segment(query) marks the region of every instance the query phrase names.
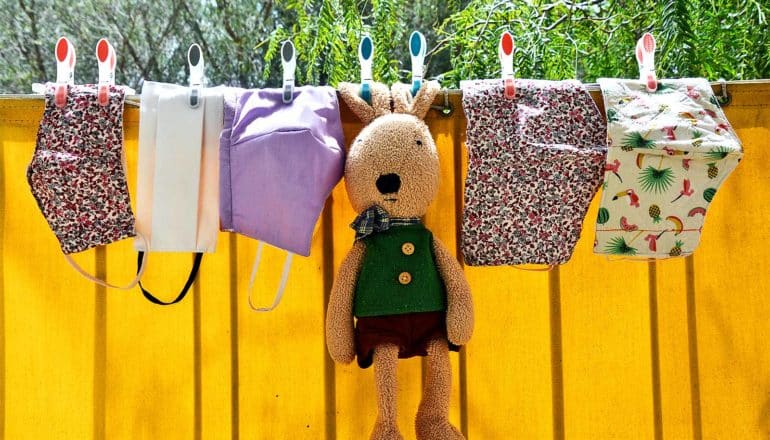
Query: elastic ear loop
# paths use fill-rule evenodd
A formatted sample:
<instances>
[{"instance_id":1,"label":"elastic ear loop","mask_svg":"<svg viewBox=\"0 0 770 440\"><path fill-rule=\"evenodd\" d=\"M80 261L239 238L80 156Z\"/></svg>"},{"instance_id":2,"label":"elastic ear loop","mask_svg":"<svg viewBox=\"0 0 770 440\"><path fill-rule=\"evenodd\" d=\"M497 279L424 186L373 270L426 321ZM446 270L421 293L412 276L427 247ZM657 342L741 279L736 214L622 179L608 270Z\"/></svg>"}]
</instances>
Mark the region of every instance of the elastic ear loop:
<instances>
[{"instance_id":1,"label":"elastic ear loop","mask_svg":"<svg viewBox=\"0 0 770 440\"><path fill-rule=\"evenodd\" d=\"M157 298L150 292L145 289L140 281L138 283L144 297L151 302L158 305L172 305L181 301L186 295L188 291L196 279L200 266L203 254L202 252L196 252L191 270L189 274L186 282L182 289L175 299L169 302L165 302ZM141 265L145 256L145 252L139 250L137 258L138 271L141 270Z\"/></svg>"},{"instance_id":2,"label":"elastic ear loop","mask_svg":"<svg viewBox=\"0 0 770 440\"><path fill-rule=\"evenodd\" d=\"M135 278L126 286L117 286L95 277L84 270L67 254L64 254L65 258L70 265L82 276L91 281L97 284L110 288L122 290L129 290L138 284L145 270L147 257L145 255L141 257L141 262ZM147 242L144 236L137 233L137 236L142 240L145 250L147 247Z\"/></svg>"},{"instance_id":3,"label":"elastic ear loop","mask_svg":"<svg viewBox=\"0 0 770 440\"><path fill-rule=\"evenodd\" d=\"M616 257L605 255L606 260L610 262L621 261L626 261L649 262L653 262L684 257L690 256L692 253L688 254L684 254L677 256L667 256L659 258L649 257L643 258L621 257Z\"/></svg>"},{"instance_id":4,"label":"elastic ear loop","mask_svg":"<svg viewBox=\"0 0 770 440\"><path fill-rule=\"evenodd\" d=\"M258 247L257 252L250 277L248 289L248 303L251 309L257 312L268 312L274 310L278 305L282 299L287 282L292 260L294 253L288 252L284 265L279 286L271 306L267 307L256 307L252 301L252 291L262 254L264 243L260 240Z\"/></svg>"},{"instance_id":5,"label":"elastic ear loop","mask_svg":"<svg viewBox=\"0 0 770 440\"><path fill-rule=\"evenodd\" d=\"M510 267L523 271L538 272L548 272L552 270L553 268L557 266L558 265L552 264L546 267L538 268L527 268L519 267L515 265Z\"/></svg>"}]
</instances>

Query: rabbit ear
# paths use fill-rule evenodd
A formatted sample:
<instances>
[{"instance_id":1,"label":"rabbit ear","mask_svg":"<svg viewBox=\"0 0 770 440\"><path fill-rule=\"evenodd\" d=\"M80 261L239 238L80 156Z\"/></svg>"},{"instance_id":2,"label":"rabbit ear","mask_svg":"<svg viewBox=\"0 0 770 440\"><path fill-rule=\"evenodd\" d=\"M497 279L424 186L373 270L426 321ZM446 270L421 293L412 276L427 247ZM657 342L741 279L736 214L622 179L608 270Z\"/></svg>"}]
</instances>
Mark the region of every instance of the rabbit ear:
<instances>
[{"instance_id":1,"label":"rabbit ear","mask_svg":"<svg viewBox=\"0 0 770 440\"><path fill-rule=\"evenodd\" d=\"M440 87L437 81L425 81L422 85L416 95L412 97L410 84L397 83L393 84L391 91L394 103L394 113L404 113L413 115L421 119L425 117L435 97L440 92Z\"/></svg>"},{"instance_id":2,"label":"rabbit ear","mask_svg":"<svg viewBox=\"0 0 770 440\"><path fill-rule=\"evenodd\" d=\"M340 94L353 113L357 115L361 121L367 124L377 117L391 113L391 99L390 92L386 85L375 82L371 84L371 98L372 104L370 104L360 97L361 84L344 82L339 84L338 89Z\"/></svg>"}]
</instances>

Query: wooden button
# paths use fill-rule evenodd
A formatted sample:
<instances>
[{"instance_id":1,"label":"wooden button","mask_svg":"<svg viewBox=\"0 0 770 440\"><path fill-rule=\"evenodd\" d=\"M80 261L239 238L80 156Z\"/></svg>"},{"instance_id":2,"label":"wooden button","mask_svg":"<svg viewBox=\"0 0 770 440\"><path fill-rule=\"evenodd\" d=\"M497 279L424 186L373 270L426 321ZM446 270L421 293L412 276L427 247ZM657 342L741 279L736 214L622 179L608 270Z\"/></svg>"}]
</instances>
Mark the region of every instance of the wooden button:
<instances>
[{"instance_id":1,"label":"wooden button","mask_svg":"<svg viewBox=\"0 0 770 440\"><path fill-rule=\"evenodd\" d=\"M409 242L405 242L407 243L402 244L401 249L403 254L406 255L411 255L414 253L415 249L414 244Z\"/></svg>"},{"instance_id":2,"label":"wooden button","mask_svg":"<svg viewBox=\"0 0 770 440\"><path fill-rule=\"evenodd\" d=\"M411 274L407 272L403 272L398 275L398 280L402 285L406 285L411 282L412 278Z\"/></svg>"}]
</instances>

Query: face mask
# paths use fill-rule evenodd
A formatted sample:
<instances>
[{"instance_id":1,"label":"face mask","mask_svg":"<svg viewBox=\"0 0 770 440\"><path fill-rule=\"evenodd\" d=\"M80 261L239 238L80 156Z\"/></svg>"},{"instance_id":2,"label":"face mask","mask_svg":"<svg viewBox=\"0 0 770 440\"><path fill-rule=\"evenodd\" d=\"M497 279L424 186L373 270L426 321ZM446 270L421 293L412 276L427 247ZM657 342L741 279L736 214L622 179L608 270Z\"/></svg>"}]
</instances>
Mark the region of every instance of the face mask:
<instances>
[{"instance_id":1,"label":"face mask","mask_svg":"<svg viewBox=\"0 0 770 440\"><path fill-rule=\"evenodd\" d=\"M309 255L313 231L326 199L342 175L344 163L344 141L335 89L328 87L295 87L291 103L283 103L281 89L243 90L226 93L224 116L225 124L220 143L220 213L222 229L260 240L260 246L251 279L250 288L255 276L263 242L289 251L284 268L281 287L272 306L261 310L272 310L280 299L285 283L292 254Z\"/></svg>"},{"instance_id":2,"label":"face mask","mask_svg":"<svg viewBox=\"0 0 770 440\"><path fill-rule=\"evenodd\" d=\"M67 86L66 102L60 108L54 103L55 84L47 84L46 89L45 110L40 123L34 155L27 172L28 183L40 209L57 238L67 259L79 273L99 284L114 288L129 289L137 283L143 268L142 264L136 278L125 287L115 286L93 277L76 265L69 255L95 247L109 244L136 235L134 220L126 180L123 146L123 110L125 91L121 87L109 86L107 105L99 105L96 85Z\"/></svg>"},{"instance_id":3,"label":"face mask","mask_svg":"<svg viewBox=\"0 0 770 440\"><path fill-rule=\"evenodd\" d=\"M604 176L604 188L597 220L594 253L625 258L639 257L656 259L689 255L698 247L706 212L717 190L737 165L743 154L741 144L725 116L705 79L660 80L656 92L648 92L644 83L632 80L599 79L607 112L609 149Z\"/></svg>"},{"instance_id":4,"label":"face mask","mask_svg":"<svg viewBox=\"0 0 770 440\"><path fill-rule=\"evenodd\" d=\"M580 236L586 211L600 183L606 154L606 127L595 103L583 85L576 81L515 80L515 98L507 98L502 80L497 80L462 81L463 105L468 122L467 145L469 153L468 175L465 184L465 202L462 231L463 252L466 264L481 266L543 264L551 267L568 261Z\"/></svg>"},{"instance_id":5,"label":"face mask","mask_svg":"<svg viewBox=\"0 0 770 440\"><path fill-rule=\"evenodd\" d=\"M218 204L219 164L219 138L223 121L223 100L221 88L201 89L201 94L194 99L194 107L190 102L190 87L145 81L142 88L139 136L139 150L137 180L137 230L146 240L146 245L138 239L135 244L140 260L144 252L195 252L195 259L186 284L175 300L168 302L160 301L139 283L146 298L157 304L172 304L181 300L195 280L203 253L215 251L219 225Z\"/></svg>"}]
</instances>

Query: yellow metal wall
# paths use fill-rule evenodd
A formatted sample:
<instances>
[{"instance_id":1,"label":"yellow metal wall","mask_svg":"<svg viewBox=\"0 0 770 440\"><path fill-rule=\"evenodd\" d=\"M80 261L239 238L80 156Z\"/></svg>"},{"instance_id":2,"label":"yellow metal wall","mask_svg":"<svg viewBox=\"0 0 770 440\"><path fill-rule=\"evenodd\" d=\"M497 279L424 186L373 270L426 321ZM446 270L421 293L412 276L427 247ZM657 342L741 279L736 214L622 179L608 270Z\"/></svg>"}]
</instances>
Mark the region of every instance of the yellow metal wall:
<instances>
[{"instance_id":1,"label":"yellow metal wall","mask_svg":"<svg viewBox=\"0 0 770 440\"><path fill-rule=\"evenodd\" d=\"M200 279L190 297L177 306L162 308L147 302L138 291L108 291L79 277L66 263L27 186L24 172L32 155L42 101L2 99L0 107L0 431L8 439L72 438L149 439L356 439L367 438L376 414L372 369L334 365L325 352L323 329L325 301L335 272L353 238L347 224L355 217L341 184L334 192L316 229L311 258L295 258L284 302L275 312L255 315L246 305L245 288L257 245L252 239L221 233L217 253L204 256ZM709 212L701 245L693 257L657 262L610 262L591 253L597 200L587 214L587 227L571 261L551 272L526 272L508 268L465 268L475 296L478 323L471 343L459 354L453 354L454 382L451 417L471 439L566 439L653 438L757 439L770 437L770 270L770 228L766 211L770 198L770 82L730 85L733 101L725 110L745 145L745 159L719 192ZM462 146L465 122L460 109L449 119L432 112L427 119L440 150L443 182L440 193L425 222L452 249L457 245L466 152ZM136 257L129 240L75 257L84 267L117 282L130 280ZM174 295L186 276L191 256L153 253L144 282L155 291ZM413 438L412 419L419 401L423 366L420 358L400 362L400 424L406 438ZM266 304L276 287L284 253L270 248L258 282L258 300ZM136 173L138 110L128 107L125 118L127 163L132 190ZM345 111L345 132L350 140L361 126Z\"/></svg>"}]
</instances>

